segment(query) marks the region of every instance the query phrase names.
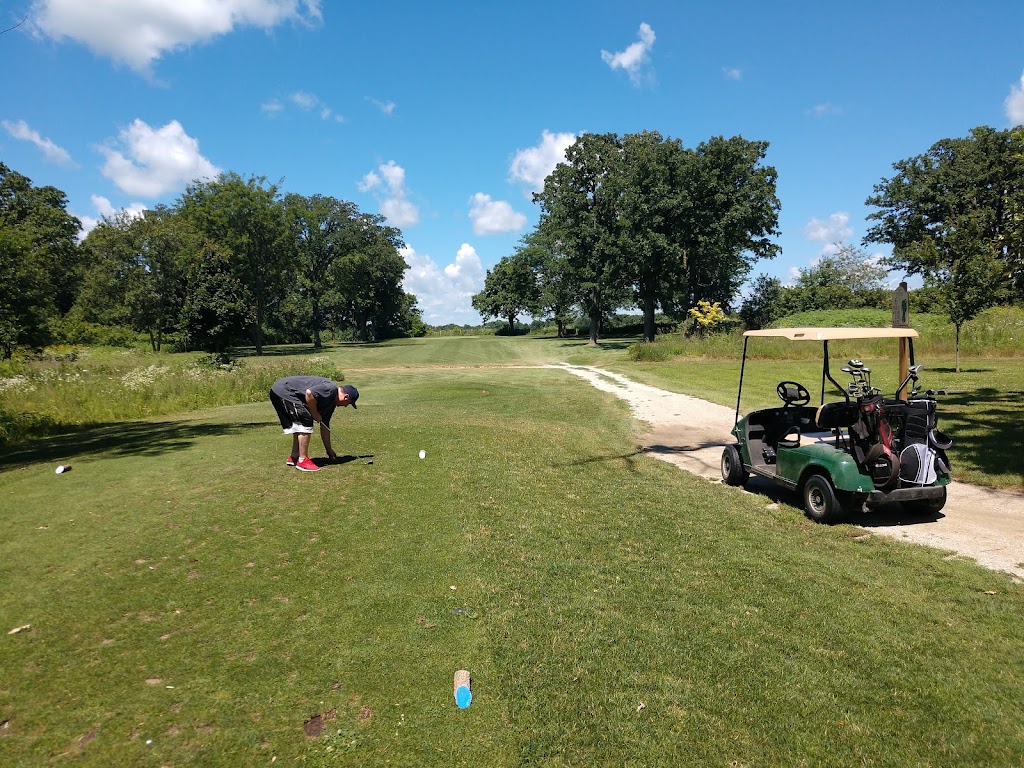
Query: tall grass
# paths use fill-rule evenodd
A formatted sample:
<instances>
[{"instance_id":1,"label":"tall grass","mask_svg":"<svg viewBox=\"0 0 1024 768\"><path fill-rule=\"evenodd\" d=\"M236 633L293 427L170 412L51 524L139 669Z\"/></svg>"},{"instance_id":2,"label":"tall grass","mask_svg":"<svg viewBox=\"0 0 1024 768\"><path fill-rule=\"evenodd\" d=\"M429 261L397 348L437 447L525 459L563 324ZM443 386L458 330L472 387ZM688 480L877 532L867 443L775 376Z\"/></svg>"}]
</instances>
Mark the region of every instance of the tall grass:
<instances>
[{"instance_id":1,"label":"tall grass","mask_svg":"<svg viewBox=\"0 0 1024 768\"><path fill-rule=\"evenodd\" d=\"M961 357L1024 357L1024 309L1016 307L994 307L962 326L960 342ZM711 359L726 359L736 357L743 346L742 331L711 335L702 338L671 334L662 335L653 343L636 343L628 349L629 359L640 362L658 362L680 357ZM829 310L798 313L787 317L777 323L778 327L832 326L851 327L885 327L891 325L891 313L883 310L861 309L857 310ZM911 316L911 324L921 335L915 342L915 349L930 358L954 356L956 343L955 328L944 316L920 313ZM772 359L813 359L821 355L817 344L795 344L787 340L761 339L752 353L758 357ZM875 342L859 342L855 345L830 343L830 348L840 357L857 349L866 349L865 355L888 356L895 354L891 342L883 340Z\"/></svg>"},{"instance_id":2,"label":"tall grass","mask_svg":"<svg viewBox=\"0 0 1024 768\"><path fill-rule=\"evenodd\" d=\"M133 349L93 348L55 354L49 359L22 366L19 372L0 378L0 447L22 440L29 434L36 436L52 434L77 426L106 423L186 412L219 405L255 402L265 399L272 383L279 378L297 373L295 362L282 358L254 358L223 363L214 357L200 354L152 354ZM327 355L302 358L301 372L310 375L321 375L340 382L345 376Z\"/></svg>"}]
</instances>

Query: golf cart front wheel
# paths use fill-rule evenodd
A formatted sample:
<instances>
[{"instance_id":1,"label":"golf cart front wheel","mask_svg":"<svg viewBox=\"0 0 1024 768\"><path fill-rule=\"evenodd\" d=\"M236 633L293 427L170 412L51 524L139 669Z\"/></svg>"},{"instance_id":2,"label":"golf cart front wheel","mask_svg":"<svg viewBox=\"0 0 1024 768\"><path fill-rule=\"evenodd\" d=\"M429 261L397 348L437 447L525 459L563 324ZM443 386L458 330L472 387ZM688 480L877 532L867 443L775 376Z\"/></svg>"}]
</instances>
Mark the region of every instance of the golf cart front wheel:
<instances>
[{"instance_id":1,"label":"golf cart front wheel","mask_svg":"<svg viewBox=\"0 0 1024 768\"><path fill-rule=\"evenodd\" d=\"M735 486L742 486L749 478L749 474L744 467L740 453L736 445L728 445L724 448L721 460L721 472L723 481L726 485Z\"/></svg>"},{"instance_id":2,"label":"golf cart front wheel","mask_svg":"<svg viewBox=\"0 0 1024 768\"><path fill-rule=\"evenodd\" d=\"M805 482L803 488L804 507L808 516L817 522L826 523L831 523L839 521L845 518L847 510L840 501L829 479L821 475L813 474Z\"/></svg>"}]
</instances>

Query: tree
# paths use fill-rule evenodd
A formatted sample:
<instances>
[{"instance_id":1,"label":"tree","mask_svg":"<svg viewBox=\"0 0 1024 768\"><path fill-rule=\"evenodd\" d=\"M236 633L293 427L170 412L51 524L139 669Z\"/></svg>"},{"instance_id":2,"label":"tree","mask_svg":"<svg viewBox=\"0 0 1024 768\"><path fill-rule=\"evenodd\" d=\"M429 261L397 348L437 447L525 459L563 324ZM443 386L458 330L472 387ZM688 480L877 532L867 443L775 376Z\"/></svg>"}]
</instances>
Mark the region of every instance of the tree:
<instances>
[{"instance_id":1,"label":"tree","mask_svg":"<svg viewBox=\"0 0 1024 768\"><path fill-rule=\"evenodd\" d=\"M993 251L983 235L980 213L967 213L963 218L943 225L942 239L946 249L946 255L940 253L934 241L924 241L912 248L914 258L921 263L925 286L937 290L940 304L955 327L955 371L960 373L960 338L963 324L977 316L983 310L998 303L1008 289L1005 273L1005 263L998 253Z\"/></svg>"},{"instance_id":2,"label":"tree","mask_svg":"<svg viewBox=\"0 0 1024 768\"><path fill-rule=\"evenodd\" d=\"M358 211L354 203L340 201L334 198L317 195L307 197L296 194L287 194L284 199L287 223L297 255L298 270L290 287L299 304L299 311L308 310L308 324L315 348L319 349L322 345L320 333L324 326L324 296L330 289L329 280L332 264L354 248L356 236L354 224Z\"/></svg>"},{"instance_id":3,"label":"tree","mask_svg":"<svg viewBox=\"0 0 1024 768\"><path fill-rule=\"evenodd\" d=\"M1020 129L1000 132L988 127L977 127L968 138L944 139L936 143L924 154L894 163L895 176L876 185L866 204L879 208L867 217L878 222L867 233L863 242L882 242L894 245L889 264L908 273L923 275L931 286L941 288L950 316L965 317L995 303L1006 293L992 285L997 265L1004 289L1021 279L1024 254L1024 136Z\"/></svg>"},{"instance_id":4,"label":"tree","mask_svg":"<svg viewBox=\"0 0 1024 768\"><path fill-rule=\"evenodd\" d=\"M545 239L564 254L574 274L580 293L580 302L590 320L590 345L597 345L602 317L624 303L627 297L628 275L626 260L619 243L619 210L617 194L622 185L614 182L620 173L621 145L616 134L584 134L566 150L566 162L558 164L545 180L544 189L533 197L542 207L539 229Z\"/></svg>"},{"instance_id":5,"label":"tree","mask_svg":"<svg viewBox=\"0 0 1024 768\"><path fill-rule=\"evenodd\" d=\"M739 314L746 327L751 330L765 328L784 314L781 304L781 298L783 289L781 281L777 278L762 274L755 279L747 296L744 300L739 310Z\"/></svg>"},{"instance_id":6,"label":"tree","mask_svg":"<svg viewBox=\"0 0 1024 768\"><path fill-rule=\"evenodd\" d=\"M702 336L713 331L716 327L726 319L725 313L722 309L719 302L709 302L705 300L700 300L695 307L689 309L688 314L694 319L698 337Z\"/></svg>"},{"instance_id":7,"label":"tree","mask_svg":"<svg viewBox=\"0 0 1024 768\"><path fill-rule=\"evenodd\" d=\"M537 304L538 312L548 315L556 323L557 335L560 339L566 335L566 328L568 324L575 322L577 315L575 309L580 293L576 277L566 256L553 244L547 241L542 232L536 230L523 237L519 248L535 273L538 292Z\"/></svg>"},{"instance_id":8,"label":"tree","mask_svg":"<svg viewBox=\"0 0 1024 768\"><path fill-rule=\"evenodd\" d=\"M187 277L188 287L181 313L181 320L185 333L187 346L212 352L223 352L236 341L247 323L251 323L251 304L247 290L232 271L231 257L217 245L207 242L189 268Z\"/></svg>"},{"instance_id":9,"label":"tree","mask_svg":"<svg viewBox=\"0 0 1024 768\"><path fill-rule=\"evenodd\" d=\"M769 239L778 234L778 215L781 205L776 194L777 173L774 167L760 165L767 153L768 142L750 141L737 136L727 139L719 136L697 145L692 162L687 165L688 207L681 237L688 280L681 307L692 307L700 300L717 301L728 308L758 259L773 259L780 247Z\"/></svg>"},{"instance_id":10,"label":"tree","mask_svg":"<svg viewBox=\"0 0 1024 768\"><path fill-rule=\"evenodd\" d=\"M52 186L34 187L30 179L0 163L0 351L5 359L11 357L16 346L42 347L49 339L49 320L69 311L80 279L80 256L76 240L81 222L66 212L67 200L63 192Z\"/></svg>"},{"instance_id":11,"label":"tree","mask_svg":"<svg viewBox=\"0 0 1024 768\"><path fill-rule=\"evenodd\" d=\"M680 292L680 287L687 283L685 248L690 200L684 181L686 165L692 158L678 140L665 140L657 131L626 135L622 141L622 158L621 175L615 180L621 185L618 192L620 211L620 245L627 257L629 280L638 298L638 303L643 314L644 340L653 342L656 334L655 315L658 305L665 306L666 298Z\"/></svg>"},{"instance_id":12,"label":"tree","mask_svg":"<svg viewBox=\"0 0 1024 768\"><path fill-rule=\"evenodd\" d=\"M866 307L888 308L891 295L884 285L889 271L884 260L873 259L861 248L855 245L840 244L836 253L821 256L815 265L800 269L794 286L783 289L780 304L786 313L830 309L854 309Z\"/></svg>"},{"instance_id":13,"label":"tree","mask_svg":"<svg viewBox=\"0 0 1024 768\"><path fill-rule=\"evenodd\" d=\"M485 321L492 317L505 319L508 323L510 335L515 332L515 320L520 314L539 312L540 291L538 287L533 261L529 252L525 250L518 250L513 255L502 258L486 276L483 290L472 297L472 305L481 315Z\"/></svg>"},{"instance_id":14,"label":"tree","mask_svg":"<svg viewBox=\"0 0 1024 768\"><path fill-rule=\"evenodd\" d=\"M411 320L403 315L409 306L401 283L408 266L398 249L404 245L400 231L384 224L384 216L363 213L354 218L348 252L334 262L330 274L333 291L333 311L340 322L351 325L355 340L378 340L398 333L398 329Z\"/></svg>"},{"instance_id":15,"label":"tree","mask_svg":"<svg viewBox=\"0 0 1024 768\"><path fill-rule=\"evenodd\" d=\"M251 177L244 179L235 173L223 173L214 181L197 181L189 185L178 204L178 208L206 239L205 250L214 247L230 259L231 272L245 291L245 298L250 308L250 330L257 354L262 355L263 331L267 316L285 296L286 280L294 278L294 270L289 270L289 258L294 257L295 251L289 244L283 207L280 203L278 184L268 184L265 177Z\"/></svg>"},{"instance_id":16,"label":"tree","mask_svg":"<svg viewBox=\"0 0 1024 768\"><path fill-rule=\"evenodd\" d=\"M77 319L112 326L126 326L149 335L153 351L160 351L165 333L177 330L186 287L185 275L188 263L197 248L196 233L183 218L163 205L137 216L121 213L105 219L88 234L81 247L88 264L74 309Z\"/></svg>"}]
</instances>

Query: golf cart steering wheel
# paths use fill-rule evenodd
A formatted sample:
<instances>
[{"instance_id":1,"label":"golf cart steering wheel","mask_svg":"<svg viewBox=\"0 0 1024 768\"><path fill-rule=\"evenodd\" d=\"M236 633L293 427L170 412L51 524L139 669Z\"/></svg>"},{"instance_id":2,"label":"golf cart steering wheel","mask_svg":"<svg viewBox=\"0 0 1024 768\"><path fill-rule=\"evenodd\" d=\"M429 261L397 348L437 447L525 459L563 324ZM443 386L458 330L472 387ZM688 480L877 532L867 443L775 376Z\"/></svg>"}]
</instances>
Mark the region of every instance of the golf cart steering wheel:
<instances>
[{"instance_id":1,"label":"golf cart steering wheel","mask_svg":"<svg viewBox=\"0 0 1024 768\"><path fill-rule=\"evenodd\" d=\"M807 389L802 385L793 381L782 381L777 386L777 393L781 400L788 406L802 406L807 404L810 400L810 395Z\"/></svg>"}]
</instances>

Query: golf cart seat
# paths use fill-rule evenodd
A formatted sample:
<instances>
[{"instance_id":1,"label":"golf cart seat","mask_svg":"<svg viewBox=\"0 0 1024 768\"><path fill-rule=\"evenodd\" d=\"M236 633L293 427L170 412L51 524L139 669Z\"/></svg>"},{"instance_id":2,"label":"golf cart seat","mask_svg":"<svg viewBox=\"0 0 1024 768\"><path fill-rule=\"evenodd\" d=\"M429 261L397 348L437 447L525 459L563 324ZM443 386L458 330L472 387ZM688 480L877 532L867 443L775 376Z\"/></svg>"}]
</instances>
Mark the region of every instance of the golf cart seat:
<instances>
[{"instance_id":1,"label":"golf cart seat","mask_svg":"<svg viewBox=\"0 0 1024 768\"><path fill-rule=\"evenodd\" d=\"M842 429L851 427L858 420L858 409L856 403L833 402L821 405L817 410L815 416L815 423L819 429L828 430Z\"/></svg>"}]
</instances>

